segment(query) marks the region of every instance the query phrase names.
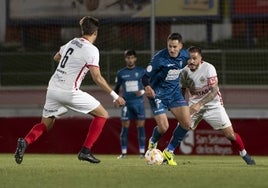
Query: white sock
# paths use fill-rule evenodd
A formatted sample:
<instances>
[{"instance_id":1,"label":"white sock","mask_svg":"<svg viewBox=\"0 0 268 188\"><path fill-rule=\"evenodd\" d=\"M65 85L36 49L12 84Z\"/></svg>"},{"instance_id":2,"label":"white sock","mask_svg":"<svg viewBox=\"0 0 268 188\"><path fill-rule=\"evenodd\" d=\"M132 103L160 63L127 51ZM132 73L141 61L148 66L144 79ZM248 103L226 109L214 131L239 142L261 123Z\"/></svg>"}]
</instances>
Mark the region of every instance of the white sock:
<instances>
[{"instance_id":1,"label":"white sock","mask_svg":"<svg viewBox=\"0 0 268 188\"><path fill-rule=\"evenodd\" d=\"M239 151L240 156L243 157L247 154L246 150L244 149L241 151Z\"/></svg>"},{"instance_id":2,"label":"white sock","mask_svg":"<svg viewBox=\"0 0 268 188\"><path fill-rule=\"evenodd\" d=\"M122 154L126 154L127 153L127 149L123 149L121 150Z\"/></svg>"}]
</instances>

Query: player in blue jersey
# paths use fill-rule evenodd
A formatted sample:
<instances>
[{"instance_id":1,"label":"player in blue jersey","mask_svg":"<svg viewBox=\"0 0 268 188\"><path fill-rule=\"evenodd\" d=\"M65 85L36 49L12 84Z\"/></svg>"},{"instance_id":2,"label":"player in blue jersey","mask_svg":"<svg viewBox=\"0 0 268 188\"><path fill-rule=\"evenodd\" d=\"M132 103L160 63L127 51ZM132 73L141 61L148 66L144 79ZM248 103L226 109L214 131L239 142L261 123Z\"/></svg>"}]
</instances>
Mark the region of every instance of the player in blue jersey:
<instances>
[{"instance_id":1,"label":"player in blue jersey","mask_svg":"<svg viewBox=\"0 0 268 188\"><path fill-rule=\"evenodd\" d=\"M145 88L145 93L149 100L150 106L156 122L157 124L154 129L148 145L148 149L156 148L158 141L164 133L168 130L169 126L168 118L165 111L170 110L177 120L178 124L176 128L176 137L179 143L180 143L189 129L191 124L190 118L190 114L188 104L185 100L181 92L179 79L180 71L187 65L187 61L190 57L188 51L183 48L182 40L182 36L178 33L173 33L168 36L167 41L167 48L160 50L152 59L149 65L147 66L145 75L142 79L143 84ZM166 148L163 152L163 155L167 164L172 165L178 165L174 160L174 153Z\"/></svg>"},{"instance_id":2,"label":"player in blue jersey","mask_svg":"<svg viewBox=\"0 0 268 188\"><path fill-rule=\"evenodd\" d=\"M125 67L117 72L114 91L118 94L122 85L122 95L126 102L125 106L122 107L121 113L121 117L122 127L120 136L121 146L121 155L117 158L120 159L125 158L127 153L128 133L129 128L130 124L130 120L135 120L138 134L138 138L139 148L140 157L143 158L145 151L145 132L144 128L145 118L145 111L143 95L145 91L144 91L142 83L142 78L145 73L145 69L136 65L137 57L135 50L125 50L125 57L126 67Z\"/></svg>"}]
</instances>

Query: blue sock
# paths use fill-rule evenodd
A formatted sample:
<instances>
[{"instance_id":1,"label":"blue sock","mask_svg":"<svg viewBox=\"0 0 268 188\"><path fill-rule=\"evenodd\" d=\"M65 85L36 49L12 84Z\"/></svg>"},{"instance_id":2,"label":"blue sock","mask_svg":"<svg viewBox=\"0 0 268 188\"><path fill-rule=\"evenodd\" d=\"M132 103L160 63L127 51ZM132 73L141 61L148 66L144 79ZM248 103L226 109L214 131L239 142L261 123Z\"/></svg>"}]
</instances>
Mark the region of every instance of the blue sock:
<instances>
[{"instance_id":1,"label":"blue sock","mask_svg":"<svg viewBox=\"0 0 268 188\"><path fill-rule=\"evenodd\" d=\"M157 126L156 125L153 131L152 138L151 136L151 141L154 143L159 142L157 141L161 138L162 134L159 133L158 130Z\"/></svg>"},{"instance_id":2,"label":"blue sock","mask_svg":"<svg viewBox=\"0 0 268 188\"><path fill-rule=\"evenodd\" d=\"M128 138L128 128L124 127L123 126L121 132L120 137L121 145L122 153L126 153Z\"/></svg>"},{"instance_id":3,"label":"blue sock","mask_svg":"<svg viewBox=\"0 0 268 188\"><path fill-rule=\"evenodd\" d=\"M144 153L145 151L145 142L146 138L145 135L145 131L144 127L137 127L138 136L139 150L140 153Z\"/></svg>"},{"instance_id":4,"label":"blue sock","mask_svg":"<svg viewBox=\"0 0 268 188\"><path fill-rule=\"evenodd\" d=\"M170 151L174 151L176 148L177 147L179 146L184 137L188 131L188 130L183 129L179 124L178 124L173 133L173 135L167 147L168 150Z\"/></svg>"}]
</instances>

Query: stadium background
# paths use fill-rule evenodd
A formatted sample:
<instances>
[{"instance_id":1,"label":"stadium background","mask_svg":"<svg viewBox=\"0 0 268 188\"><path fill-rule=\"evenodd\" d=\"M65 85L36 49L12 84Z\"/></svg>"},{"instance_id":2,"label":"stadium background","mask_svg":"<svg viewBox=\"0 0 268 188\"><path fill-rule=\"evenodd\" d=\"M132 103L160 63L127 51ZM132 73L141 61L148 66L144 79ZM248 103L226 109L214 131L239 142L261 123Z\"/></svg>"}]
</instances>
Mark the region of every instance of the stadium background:
<instances>
[{"instance_id":1,"label":"stadium background","mask_svg":"<svg viewBox=\"0 0 268 188\"><path fill-rule=\"evenodd\" d=\"M268 148L263 145L268 141L265 135L267 130L268 108L268 75L268 64L266 56L268 49L268 0L159 0L155 1L145 0L127 0L123 1L109 0L49 0L45 1L35 0L5 0L0 2L1 6L0 33L0 135L1 144L0 152L13 152L17 137L22 136L30 129L33 124L39 121L45 97L47 83L56 66L52 59L54 54L62 44L74 37L80 35L77 22L82 16L90 14L99 18L101 22L98 38L96 44L100 50L100 61L102 74L112 86L117 70L124 66L123 53L125 49L132 48L138 51L138 65L146 67L153 53L166 46L166 36L171 32L179 32L183 35L185 48L195 44L204 49L204 59L214 64L217 69L222 93L226 109L233 121L234 126L243 137L251 153L259 155L268 155ZM83 142L77 138L83 138L83 131L88 125L90 120L74 112L70 112L56 123L56 130L43 138L29 152L70 153L75 152ZM120 153L119 138L120 128L119 109L114 109L110 98L94 85L88 76L83 83L82 88L90 93L100 100L109 111L111 118L94 149L101 153ZM202 122L200 129L205 131L196 131L189 142L185 141L185 149L189 145L196 149L199 137L206 141L217 137L217 142L211 145L204 141L199 148L210 151L204 154L234 154L223 151L228 151L228 144L214 131L209 131L206 123ZM147 110L146 132L149 136L154 123L147 102L146 104ZM133 128L129 149L131 153L137 153L136 133ZM68 133L77 130L71 147L65 147L63 143L69 138ZM165 145L172 131L172 127L160 145ZM108 141L114 144L108 149L104 144ZM151 3L155 2L154 7L155 11L153 15ZM220 146L223 150L217 153L216 148ZM188 154L197 154L197 150L193 150ZM170 116L171 124L175 124L174 119Z\"/></svg>"}]
</instances>

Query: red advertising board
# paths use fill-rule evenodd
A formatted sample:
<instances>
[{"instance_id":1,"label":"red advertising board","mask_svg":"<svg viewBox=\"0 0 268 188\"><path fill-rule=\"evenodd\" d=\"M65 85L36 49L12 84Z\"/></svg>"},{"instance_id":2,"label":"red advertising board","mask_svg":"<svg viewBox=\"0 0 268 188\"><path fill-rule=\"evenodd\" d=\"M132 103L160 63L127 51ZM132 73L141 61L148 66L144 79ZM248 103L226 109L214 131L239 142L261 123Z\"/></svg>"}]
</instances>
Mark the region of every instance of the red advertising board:
<instances>
[{"instance_id":1,"label":"red advertising board","mask_svg":"<svg viewBox=\"0 0 268 188\"><path fill-rule=\"evenodd\" d=\"M27 153L78 153L84 141L91 119L70 117L57 120L54 127L50 132L46 133L37 141L27 148ZM202 121L196 130L188 132L180 147L175 152L176 154L199 155L238 155L237 151L234 151L229 141L218 131L212 129L206 122ZM268 146L267 148L268 139L267 135L268 129L268 119L232 119L234 129L242 138L248 152L253 155L268 155ZM26 135L28 131L32 128L33 124L38 123L41 118L29 118L22 117L18 118L0 118L0 153L13 153L16 148L16 144L18 137L22 137ZM107 122L100 137L92 148L95 154L120 154L120 134L121 126L119 118L110 118ZM131 125L129 132L128 153L131 154L138 154L138 148L137 133L135 125ZM170 124L170 128L162 137L158 144L159 149L164 149L167 145L174 129L177 123L176 119L169 119ZM155 124L154 119L146 119L146 129L147 143Z\"/></svg>"},{"instance_id":2,"label":"red advertising board","mask_svg":"<svg viewBox=\"0 0 268 188\"><path fill-rule=\"evenodd\" d=\"M233 14L234 16L245 15L250 16L264 14L268 15L268 1L266 0L233 0Z\"/></svg>"},{"instance_id":3,"label":"red advertising board","mask_svg":"<svg viewBox=\"0 0 268 188\"><path fill-rule=\"evenodd\" d=\"M232 146L231 145L230 141L219 132L211 129L200 129L193 131L189 131L186 137L182 143L180 148L182 153L185 154L212 155L228 155L233 154Z\"/></svg>"}]
</instances>

